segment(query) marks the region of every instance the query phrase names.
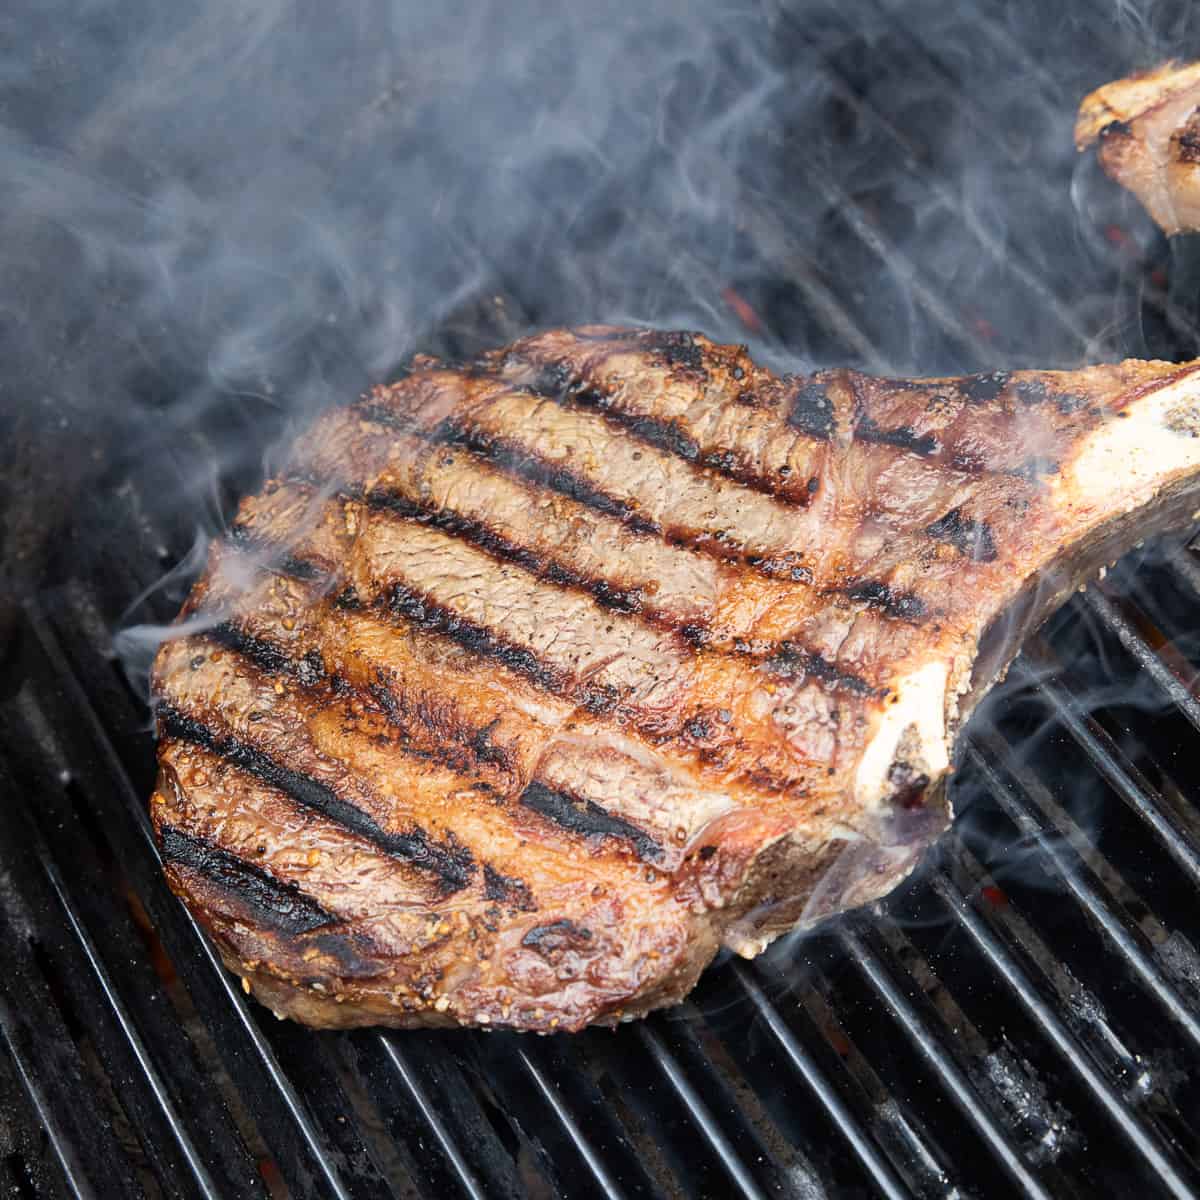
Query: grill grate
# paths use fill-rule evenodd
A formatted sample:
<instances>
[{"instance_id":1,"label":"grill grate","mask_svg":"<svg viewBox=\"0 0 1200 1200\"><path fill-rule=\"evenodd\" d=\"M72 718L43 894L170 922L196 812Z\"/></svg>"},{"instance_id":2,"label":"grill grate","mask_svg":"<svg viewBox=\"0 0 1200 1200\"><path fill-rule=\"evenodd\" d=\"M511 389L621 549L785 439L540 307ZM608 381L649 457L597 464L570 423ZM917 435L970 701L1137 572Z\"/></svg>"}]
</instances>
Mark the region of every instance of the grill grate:
<instances>
[{"instance_id":1,"label":"grill grate","mask_svg":"<svg viewBox=\"0 0 1200 1200\"><path fill-rule=\"evenodd\" d=\"M7 708L5 755L36 805L4 805L4 881L20 903L7 909L2 1015L5 1044L49 1134L48 1147L76 1191L138 1195L152 1184L183 1195L257 1195L275 1180L260 1138L295 1195L390 1195L399 1180L424 1195L536 1195L535 1183L569 1195L802 1195L833 1182L852 1192L1056 1195L1091 1176L1191 1195L1196 1185L1195 1136L1181 1116L1197 1098L1187 1067L1200 1051L1196 958L1181 931L1137 914L1138 899L998 729L985 719L975 726L958 790L1006 818L1051 881L997 883L970 847L975 822L948 838L935 861L879 918L853 918L762 963L718 967L681 1010L619 1032L545 1041L498 1035L311 1035L266 1016L246 1000L160 880L143 806L150 760L144 718L87 632L98 618L85 591L69 587L28 612L23 691ZM1173 818L1096 718L1081 718L1058 677L1032 692L1138 816L1150 806L1149 836L1194 881L1195 833ZM986 1151L1006 1179L963 1178L962 1137ZM208 1023L218 1054L191 1031L172 972ZM1052 930L1037 915L1047 897L1076 909Z\"/></svg>"},{"instance_id":2,"label":"grill grate","mask_svg":"<svg viewBox=\"0 0 1200 1200\"><path fill-rule=\"evenodd\" d=\"M1200 721L1189 621L1200 593L1200 562L1181 541L1156 544L1077 598L1030 643L1003 702L986 704L972 724L954 794L962 817L914 879L872 914L852 914L751 964L728 961L709 971L686 1005L621 1030L539 1040L504 1034L309 1034L252 1005L163 882L145 808L154 770L148 718L107 652L108 632L125 606L188 547L187 506L155 500L176 490L173 459L144 444L112 485L102 527L80 522L79 545L105 548L25 606L12 692L0 713L0 1179L16 1196L581 1197L961 1196L1200 1195L1200 987L1194 913L1200 874L1200 782L1189 769ZM962 85L1024 72L1036 104L1068 114L1079 92L1046 66L1078 45L1117 72L1125 49L1097 10L1050 31L1041 62L984 6L953 33L941 8L872 0L869 47L839 11L814 11L779 27L795 60L787 79L816 78L825 100L854 114L857 156L808 155L799 215L790 223L750 188L739 201L752 251L742 289L764 307L767 346L801 340L812 355L896 372L927 364L982 369L1012 357L1071 362L1085 355L1193 349L1196 331L1147 277L1153 264L1103 242L1066 278L1050 245L1064 225L1032 221L1020 245L998 235L946 177L941 152L890 98L921 93L958 107L1011 205L1061 210L1068 181L1038 169L985 88ZM897 196L931 208L971 247L976 271L967 295L930 267L937 239L905 237L856 173L883 155ZM721 295L725 277L686 235L650 211L636 218L692 282ZM501 262L494 283L509 297L507 318L489 310L492 331L543 318L572 319ZM991 297L1029 317L1002 342L988 322ZM470 314L440 330L448 348L489 335ZM260 445L251 437L223 485L234 496ZM781 299L754 274L770 262L799 299ZM902 331L880 327L896 308L864 285L878 283L911 317ZM816 104L809 131L818 145L831 111ZM151 602L166 617L177 599L168 589Z\"/></svg>"}]
</instances>

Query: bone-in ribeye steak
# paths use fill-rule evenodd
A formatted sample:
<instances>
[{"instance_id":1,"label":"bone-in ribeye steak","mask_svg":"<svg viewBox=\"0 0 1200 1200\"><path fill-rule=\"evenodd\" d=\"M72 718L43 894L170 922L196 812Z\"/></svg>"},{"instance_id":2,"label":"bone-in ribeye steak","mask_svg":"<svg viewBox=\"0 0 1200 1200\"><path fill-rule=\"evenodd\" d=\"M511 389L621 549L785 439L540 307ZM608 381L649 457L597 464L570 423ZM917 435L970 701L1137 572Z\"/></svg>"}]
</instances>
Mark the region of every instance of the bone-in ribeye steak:
<instances>
[{"instance_id":1,"label":"bone-in ribeye steak","mask_svg":"<svg viewBox=\"0 0 1200 1200\"><path fill-rule=\"evenodd\" d=\"M1134 361L1067 372L1000 372L956 379L882 380L843 370L779 377L700 335L596 327L535 335L460 369L422 358L404 380L324 414L298 442L284 471L241 507L158 657L154 677L161 771L151 809L169 879L254 994L277 1012L317 1026L483 1024L541 1031L617 1021L681 999L722 944L751 956L781 933L886 894L950 820L944 789L954 733L1029 630L1098 567L1156 528L1186 520L1200 503L1200 366Z\"/></svg>"}]
</instances>

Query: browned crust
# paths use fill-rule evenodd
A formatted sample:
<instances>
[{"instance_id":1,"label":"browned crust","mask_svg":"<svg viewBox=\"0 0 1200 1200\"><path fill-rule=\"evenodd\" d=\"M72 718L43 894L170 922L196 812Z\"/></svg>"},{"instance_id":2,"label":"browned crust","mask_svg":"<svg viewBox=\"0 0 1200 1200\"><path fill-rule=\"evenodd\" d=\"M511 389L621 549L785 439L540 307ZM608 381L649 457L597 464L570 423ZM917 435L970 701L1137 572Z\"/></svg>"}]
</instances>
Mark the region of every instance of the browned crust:
<instances>
[{"instance_id":1,"label":"browned crust","mask_svg":"<svg viewBox=\"0 0 1200 1200\"><path fill-rule=\"evenodd\" d=\"M779 933L887 892L947 822L943 771L899 739L877 791L864 799L858 774L867 746L921 664L946 663L946 720L975 701L970 672L980 634L1012 601L1031 594L1030 615L1091 565L1106 509L1064 506L1052 482L1086 439L1118 422L1124 406L1187 372L1169 364L1128 363L1073 372L997 372L959 379L877 380L846 371L780 379L699 335L593 328L536 335L460 370L422 361L406 380L323 417L298 441L283 476L242 504L231 538L215 547L184 611L195 631L165 644L156 663L161 772L151 811L171 883L254 993L277 1012L322 1027L474 1024L545 1031L620 1021L681 998L722 943L750 955ZM1063 567L1060 548L1076 539L1085 547ZM1052 566L1054 588L1032 586Z\"/></svg>"}]
</instances>

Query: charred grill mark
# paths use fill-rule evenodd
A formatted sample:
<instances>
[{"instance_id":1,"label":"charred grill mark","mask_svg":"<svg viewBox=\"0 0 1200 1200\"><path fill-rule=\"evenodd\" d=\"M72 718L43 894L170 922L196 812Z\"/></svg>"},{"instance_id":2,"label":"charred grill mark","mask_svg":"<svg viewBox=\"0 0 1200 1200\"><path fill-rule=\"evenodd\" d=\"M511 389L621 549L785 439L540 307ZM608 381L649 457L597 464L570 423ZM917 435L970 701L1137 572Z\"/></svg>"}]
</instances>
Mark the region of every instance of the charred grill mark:
<instances>
[{"instance_id":1,"label":"charred grill mark","mask_svg":"<svg viewBox=\"0 0 1200 1200\"><path fill-rule=\"evenodd\" d=\"M710 653L767 661L778 659L781 673L795 673L800 667L799 656L808 655L807 675L833 688L869 694L873 691L866 681L830 665L819 653L807 651L786 639L763 660L761 650L740 642L731 650L715 646ZM604 607L640 615L642 619L677 636L687 647L698 652L705 649L713 634L706 624L694 621L680 624L663 614L611 602L599 594L610 587L605 581L591 579L550 563L540 577L560 584L580 586L593 594ZM765 558L746 556L746 564L768 577L811 583L814 575L794 554ZM488 742L487 735L493 724L470 735L470 748L480 763L491 763L508 774L517 769L508 751ZM400 700L385 686L375 685L367 689L394 725L402 727L412 719L427 720L423 715L400 711ZM282 650L261 641L257 644L268 648L258 656L248 655L261 669L272 670L275 665L305 681L300 669ZM528 677L561 695L562 681L548 668ZM362 607L359 598L348 589L334 599L339 607L352 610ZM609 690L593 700L593 711L606 712L616 701ZM331 687L347 692L358 691L335 676L329 679ZM632 589L625 593L613 588L608 595L627 595L640 603L640 593ZM433 605L422 603L422 628L433 629L425 622ZM461 644L476 648L462 631L452 636ZM223 640L220 627L208 632L237 650L232 640ZM442 761L457 771L460 759ZM521 566L526 566L515 552L510 560ZM372 505L380 495L371 492L366 498ZM516 546L515 550L534 558L533 553ZM452 533L449 523L437 526ZM466 732L461 730L445 736L458 736ZM387 607L392 611L400 611L390 602ZM239 633L239 641L252 641ZM411 503L402 499L401 508ZM385 507L393 507L389 498Z\"/></svg>"},{"instance_id":2,"label":"charred grill mark","mask_svg":"<svg viewBox=\"0 0 1200 1200\"><path fill-rule=\"evenodd\" d=\"M494 557L510 561L545 581L586 591L604 608L630 614L677 637L694 652L704 649L712 633L702 622L682 623L667 614L645 608L639 588L624 589L576 571L491 531L485 524L453 512L426 508L402 494L380 490L364 493L347 488L334 495L364 500L373 510L391 512L404 519L426 523L470 542ZM442 633L466 648L495 658L555 694L579 699L562 674L521 648L512 645L402 586L388 600L375 605L406 617L427 632ZM516 769L505 748L486 745L486 731L447 730L443 722L430 723L426 714L414 712L382 682L365 689L393 725L404 730L417 720L442 736L461 741L480 763L492 763L507 774ZM282 648L220 625L209 636L244 654L261 669L270 672L286 671L308 685L323 666L318 657L306 668L288 656ZM719 544L706 546L696 535L678 542L726 561L740 562L766 577L810 584L814 576L796 552L772 556L749 555ZM800 668L799 655L809 653L808 675L834 690L872 689L865 681L830 667L820 655L783 641L776 655L781 672L795 673ZM619 701L613 689L592 687L585 690L580 702L597 716L611 711ZM462 772L468 766L462 754L450 749L440 757L410 746L405 750ZM326 577L317 565L293 558L300 578L316 581ZM364 603L348 588L333 599L337 607L350 610L362 608ZM763 661L762 651L735 647L735 656ZM345 692L364 692L332 678ZM715 647L713 653L723 655L730 651Z\"/></svg>"},{"instance_id":3,"label":"charred grill mark","mask_svg":"<svg viewBox=\"0 0 1200 1200\"><path fill-rule=\"evenodd\" d=\"M311 939L312 947L335 963L337 972L343 978L363 977L377 975L381 968L378 952L369 953L375 950L367 936L357 929L346 931L318 933ZM365 955L361 950L369 951Z\"/></svg>"},{"instance_id":4,"label":"charred grill mark","mask_svg":"<svg viewBox=\"0 0 1200 1200\"><path fill-rule=\"evenodd\" d=\"M360 400L350 406L356 415L362 419L389 428L408 432L412 431L413 421L409 418L384 405L367 400Z\"/></svg>"},{"instance_id":5,"label":"charred grill mark","mask_svg":"<svg viewBox=\"0 0 1200 1200\"><path fill-rule=\"evenodd\" d=\"M627 412L615 405L614 398L596 387L573 381L566 386L548 390L541 390L537 393L586 410L598 412L636 439L691 463L696 463L700 458L700 446L675 421Z\"/></svg>"},{"instance_id":6,"label":"charred grill mark","mask_svg":"<svg viewBox=\"0 0 1200 1200\"><path fill-rule=\"evenodd\" d=\"M369 696L391 724L406 736L398 748L407 756L447 767L460 774L470 775L478 771L482 763L492 764L507 774L514 775L516 768L511 755L505 748L491 743L488 736L496 721L481 729L469 726L449 712L433 714L428 705L404 703L383 681L370 684L364 689L355 687L342 678L328 678L320 652L314 649L299 657L292 655L287 648L270 641L250 635L229 622L224 622L200 636L237 654L266 675L289 675L309 690L327 682L336 697L356 695L365 700ZM409 741L415 724L430 735L431 746L418 746Z\"/></svg>"},{"instance_id":7,"label":"charred grill mark","mask_svg":"<svg viewBox=\"0 0 1200 1200\"><path fill-rule=\"evenodd\" d=\"M882 694L881 690L874 688L863 678L837 666L819 653L803 649L789 641L783 641L771 655L762 661L762 668L768 673L790 679L800 677L807 677L815 679L836 691L843 691L860 696L873 696Z\"/></svg>"},{"instance_id":8,"label":"charred grill mark","mask_svg":"<svg viewBox=\"0 0 1200 1200\"><path fill-rule=\"evenodd\" d=\"M613 686L592 684L574 686L567 672L543 661L534 652L510 642L486 626L466 619L404 584L395 584L385 596L375 599L369 607L401 617L423 632L444 636L476 654L489 658L555 695L574 700L590 713L599 716L613 712L621 699ZM288 657L282 648L232 629L223 641L218 627L217 641L246 653L247 659L269 674L285 671L305 682L303 663ZM455 731L480 762L492 762L507 773L516 769L507 749L491 743L488 735L495 722L483 730ZM365 690L393 723L403 729L411 716L391 690L378 682ZM696 623L680 626L663 616L661 626L678 637L681 643L693 648L704 642L708 631ZM333 598L334 606L345 611L360 611L369 606L349 586ZM405 752L443 763L458 771L464 763L460 757L441 756L406 745ZM327 680L338 694L363 693L335 675ZM596 591L608 587L601 581L595 582ZM547 576L553 582L566 582L552 574ZM616 610L620 606L610 602L605 606ZM439 732L446 733L442 725L434 722ZM429 723L423 714L414 718Z\"/></svg>"},{"instance_id":9,"label":"charred grill mark","mask_svg":"<svg viewBox=\"0 0 1200 1200\"><path fill-rule=\"evenodd\" d=\"M743 564L771 578L785 578L797 582L811 582L809 569L798 565L799 555L795 552L769 556L750 553L727 529L701 530L674 526L664 527L639 513L635 506L593 487L575 473L548 464L526 449L506 438L494 438L478 430L447 421L434 435L433 440L465 448L498 468L527 481L546 487L594 510L619 520L635 533L662 538L669 545L698 552L725 562Z\"/></svg>"},{"instance_id":10,"label":"charred grill mark","mask_svg":"<svg viewBox=\"0 0 1200 1200\"><path fill-rule=\"evenodd\" d=\"M630 412L617 406L615 397L576 375L567 363L540 364L538 372L524 388L533 394L553 400L562 405L599 413L611 424L636 440L772 498L803 506L811 500L811 491L788 484L789 467L783 466L777 478L748 466L732 448L715 447L705 450L677 421Z\"/></svg>"},{"instance_id":11,"label":"charred grill mark","mask_svg":"<svg viewBox=\"0 0 1200 1200\"><path fill-rule=\"evenodd\" d=\"M320 578L325 573L317 565L294 556L284 547L264 539L254 531L252 527L243 522L237 522L229 528L226 544L242 552L261 555L264 559L263 570L276 570L302 581L311 582Z\"/></svg>"},{"instance_id":12,"label":"charred grill mark","mask_svg":"<svg viewBox=\"0 0 1200 1200\"><path fill-rule=\"evenodd\" d=\"M626 613L636 613L642 610L642 595L639 589L617 587L605 580L589 576L495 532L482 522L447 509L427 508L396 492L372 491L365 496L366 502L373 510L388 512L405 519L428 525L468 542L495 558L511 562L541 580L565 587L573 587L587 592L604 608Z\"/></svg>"},{"instance_id":13,"label":"charred grill mark","mask_svg":"<svg viewBox=\"0 0 1200 1200\"><path fill-rule=\"evenodd\" d=\"M493 434L451 417L426 434L404 426L433 443L463 448L505 473L555 492L607 516L615 518L636 534L663 538L669 545L692 550L729 563L742 563L771 578L785 578L797 582L811 582L809 569L797 566L796 552L773 556L758 555L747 551L728 530L698 530L682 527L665 527L641 513L637 506L592 485L578 473L548 461L511 437ZM801 500L794 499L797 490L756 477L757 483L751 483L726 462L722 474L780 501L806 504L814 492L811 479L799 492ZM547 383L543 369L543 382L536 382L528 390L546 387L550 393L559 388L560 373L554 369ZM502 539L492 533L492 552L500 552ZM615 596L619 607L624 597L619 593L601 591L600 596ZM362 416L371 406L360 404L355 410ZM483 524L471 522L482 534ZM469 518L457 517L459 521L470 522ZM450 521L450 515L436 519Z\"/></svg>"},{"instance_id":14,"label":"charred grill mark","mask_svg":"<svg viewBox=\"0 0 1200 1200\"><path fill-rule=\"evenodd\" d=\"M500 722L500 718L495 718L485 726L475 731L470 738L470 747L478 761L491 764L509 773L516 773L517 765L511 750L507 747L496 744L492 739L493 731Z\"/></svg>"},{"instance_id":15,"label":"charred grill mark","mask_svg":"<svg viewBox=\"0 0 1200 1200\"><path fill-rule=\"evenodd\" d=\"M372 683L366 689L387 719L405 738L398 749L405 755L444 766L461 775L472 776L478 772L482 763L489 761L510 776L515 775L515 767L510 756L500 747L490 747L490 755L486 760L475 750L475 743L485 731L471 729L450 715L437 715L422 704L407 704L383 683ZM410 739L415 725L430 735L431 746L416 745ZM477 790L495 791L494 786L482 780L474 779L473 785Z\"/></svg>"},{"instance_id":16,"label":"charred grill mark","mask_svg":"<svg viewBox=\"0 0 1200 1200\"><path fill-rule=\"evenodd\" d=\"M965 377L960 386L964 397L970 404L982 404L989 403L997 398L1007 385L1011 376L1009 371L998 370L991 372Z\"/></svg>"},{"instance_id":17,"label":"charred grill mark","mask_svg":"<svg viewBox=\"0 0 1200 1200\"><path fill-rule=\"evenodd\" d=\"M568 919L564 918L547 924L534 927L527 931L520 941L522 945L535 951L544 957L552 959L569 949L580 949L588 945L594 937L592 931Z\"/></svg>"},{"instance_id":18,"label":"charred grill mark","mask_svg":"<svg viewBox=\"0 0 1200 1200\"><path fill-rule=\"evenodd\" d=\"M449 419L434 432L433 440L466 448L503 470L528 481L548 488L589 507L617 519L634 531L658 536L662 531L658 524L642 515L632 506L591 485L575 472L549 462L509 438L491 436L478 429Z\"/></svg>"},{"instance_id":19,"label":"charred grill mark","mask_svg":"<svg viewBox=\"0 0 1200 1200\"><path fill-rule=\"evenodd\" d=\"M510 905L521 911L536 911L537 907L528 885L519 878L506 876L498 872L489 863L483 866L484 896L487 900Z\"/></svg>"},{"instance_id":20,"label":"charred grill mark","mask_svg":"<svg viewBox=\"0 0 1200 1200\"><path fill-rule=\"evenodd\" d=\"M404 519L426 524L466 541L497 559L513 563L540 580L586 592L603 608L640 617L647 624L678 636L687 644L694 646L708 632L694 622L684 624L671 614L646 606L641 588L623 588L605 579L586 574L492 531L486 524L446 509L427 508L404 496L389 492L370 492L365 497L366 503L377 511L390 512ZM741 562L766 577L810 584L814 577L798 553L792 552L771 556L747 554L719 543L708 548L708 553L725 561ZM704 535L678 535L678 544L687 548L701 550L705 548ZM675 541L677 535L668 532L668 540Z\"/></svg>"},{"instance_id":21,"label":"charred grill mark","mask_svg":"<svg viewBox=\"0 0 1200 1200\"><path fill-rule=\"evenodd\" d=\"M801 484L789 482L793 469L785 463L779 467L774 478L744 465L735 452L727 449L718 449L705 452L699 460L701 465L724 477L771 498L803 508L809 504L816 489L807 483Z\"/></svg>"},{"instance_id":22,"label":"charred grill mark","mask_svg":"<svg viewBox=\"0 0 1200 1200\"><path fill-rule=\"evenodd\" d=\"M907 450L922 456L928 456L937 452L939 445L937 438L931 434L919 435L909 426L900 426L892 428L881 428L870 416L863 414L858 420L855 431L856 438L860 441L871 443L888 445Z\"/></svg>"},{"instance_id":23,"label":"charred grill mark","mask_svg":"<svg viewBox=\"0 0 1200 1200\"><path fill-rule=\"evenodd\" d=\"M442 765L462 775L476 774L482 765L490 765L515 781L518 768L511 749L493 742L491 736L499 721L498 717L481 728L465 721L450 703L437 704L424 698L414 701L402 693L398 694L382 677L364 687L355 687L340 676L327 674L320 652L314 649L299 657L277 643L251 635L230 622L224 622L198 636L234 652L266 675L289 675L308 690L327 683L332 694L339 698L355 695L365 702L370 697L389 722L406 737L398 748L407 756ZM430 745L415 745L409 740L416 727L429 738ZM486 788L490 785L476 780L476 787Z\"/></svg>"},{"instance_id":24,"label":"charred grill mark","mask_svg":"<svg viewBox=\"0 0 1200 1200\"><path fill-rule=\"evenodd\" d=\"M749 567L770 578L788 580L792 582L810 584L813 580L813 574L810 568L803 564L801 556L794 551L778 555L745 555L742 559Z\"/></svg>"},{"instance_id":25,"label":"charred grill mark","mask_svg":"<svg viewBox=\"0 0 1200 1200\"><path fill-rule=\"evenodd\" d=\"M632 613L676 636L693 651L702 651L712 638L711 628L700 622L679 623L666 615L613 602L601 595L610 585L550 564L540 577L560 584L580 586L593 594L604 607ZM808 654L807 675L834 689L871 692L869 683L830 665L819 655L785 641L765 660L760 649L738 642L731 651L718 647L710 652L765 662L774 656L781 665L780 673L794 673L800 666L798 656ZM300 667L279 648L238 632L237 643L218 626L208 634L233 649L249 648L248 643L256 643L247 655L263 671L284 670L306 683ZM436 730L448 737L469 738L469 746L479 763L491 763L509 775L517 769L507 749L488 743L487 734L494 724L473 733L462 728L448 733L443 723L436 723ZM746 563L761 574L776 578L811 584L813 575L794 554L765 558L746 556ZM388 687L378 684L366 689L395 726L403 728L416 719L435 729L424 713L411 713ZM561 695L562 681L548 669L527 677ZM354 610L363 606L350 588L334 598L339 608ZM592 712L606 712L616 701L610 690L592 699ZM335 675L327 680L337 694L360 692ZM377 492L366 495L367 502L393 508L391 499ZM439 760L456 771L462 768L462 758L448 755ZM306 577L320 578L319 568L299 560ZM640 593L633 589L623 592L612 588L608 596L627 596L640 602ZM525 567L516 551L537 558L529 551L517 546L510 560ZM453 635L460 644L476 648L464 632ZM401 497L399 510L415 506ZM437 526L453 533L448 523ZM432 605L422 604L427 615ZM427 511L419 509L417 520Z\"/></svg>"},{"instance_id":26,"label":"charred grill mark","mask_svg":"<svg viewBox=\"0 0 1200 1200\"><path fill-rule=\"evenodd\" d=\"M265 673L291 675L305 687L313 687L325 679L326 673L321 653L314 649L297 658L283 646L249 634L228 620L204 632L203 637L245 658Z\"/></svg>"},{"instance_id":27,"label":"charred grill mark","mask_svg":"<svg viewBox=\"0 0 1200 1200\"><path fill-rule=\"evenodd\" d=\"M899 592L879 580L861 580L843 590L849 599L865 603L891 617L917 623L925 614L925 607L920 598L910 593Z\"/></svg>"},{"instance_id":28,"label":"charred grill mark","mask_svg":"<svg viewBox=\"0 0 1200 1200\"><path fill-rule=\"evenodd\" d=\"M825 386L811 381L801 386L797 392L789 412L788 421L790 425L811 437L827 441L831 439L835 431L835 414L833 402Z\"/></svg>"},{"instance_id":29,"label":"charred grill mark","mask_svg":"<svg viewBox=\"0 0 1200 1200\"><path fill-rule=\"evenodd\" d=\"M294 555L288 554L279 556L263 566L263 573L271 572L294 580L301 583L313 584L317 593L323 595L331 593L337 581L337 577L326 567L320 563ZM236 549L242 549L247 545L246 541L240 544L229 542ZM337 598L335 594L333 598L336 604Z\"/></svg>"},{"instance_id":30,"label":"charred grill mark","mask_svg":"<svg viewBox=\"0 0 1200 1200\"><path fill-rule=\"evenodd\" d=\"M436 843L417 825L405 833L387 832L366 812L338 796L328 786L309 776L281 765L265 752L232 735L221 735L196 718L164 702L156 707L161 736L191 743L226 759L238 768L286 794L303 807L315 812L368 841L388 855L434 875L444 896L467 887L476 869L473 857L467 848L451 843Z\"/></svg>"},{"instance_id":31,"label":"charred grill mark","mask_svg":"<svg viewBox=\"0 0 1200 1200\"><path fill-rule=\"evenodd\" d=\"M706 624L694 621L681 624L667 614L644 608L639 589L622 589L537 556L534 552L491 533L483 524L442 510L426 510L404 496L375 491L361 496L371 507L432 524L443 531L462 536L493 556L511 561L547 581L588 591L605 608L637 615L642 620L677 636L691 651L703 651L712 637ZM462 742L479 763L490 763L509 776L517 770L509 751L487 742L488 729L473 731L430 719L428 714L414 711L381 682L365 689L395 727L405 729L418 720L433 733ZM711 653L778 663L778 673L791 676L803 668L808 676L833 689L871 695L872 689L866 681L834 667L820 656L785 640L764 659L762 649L738 643L732 651L716 646ZM267 672L286 671L308 685L301 667L280 648L236 631L227 635L220 625L208 635L243 654ZM444 616L430 615L438 607L413 595L385 605L391 612L422 611L416 622L426 631L437 632L441 620L455 628L442 631L463 646L478 651L485 631L479 630L478 641L467 623L447 612ZM746 555L739 560L764 576L809 584L814 576L795 553L769 557ZM557 695L572 696L564 679L529 653L513 648L520 662L508 657L505 664ZM611 689L591 689L582 702L593 712L601 715L616 706L617 698ZM419 755L461 772L468 766L462 755L450 749L440 757L423 750ZM363 605L350 588L335 597L336 606L354 611ZM302 560L296 560L305 579L321 579L321 569ZM335 676L328 681L337 692L364 694ZM415 755L419 751L409 745L405 750ZM808 655L807 668L799 659Z\"/></svg>"},{"instance_id":32,"label":"charred grill mark","mask_svg":"<svg viewBox=\"0 0 1200 1200\"><path fill-rule=\"evenodd\" d=\"M930 537L947 542L959 552L974 562L991 562L996 560L997 552L989 525L984 521L964 517L961 507L956 507L928 526L925 531Z\"/></svg>"},{"instance_id":33,"label":"charred grill mark","mask_svg":"<svg viewBox=\"0 0 1200 1200\"><path fill-rule=\"evenodd\" d=\"M533 652L509 641L486 626L464 618L404 584L396 584L381 602L385 609L398 615L424 631L445 636L474 653L493 660L554 694L573 698L589 712L598 715L611 712L618 702L617 692L611 686L574 685L565 672L544 662Z\"/></svg>"},{"instance_id":34,"label":"charred grill mark","mask_svg":"<svg viewBox=\"0 0 1200 1200\"><path fill-rule=\"evenodd\" d=\"M630 843L641 860L656 862L663 857L663 848L659 842L637 826L610 813L599 804L552 788L538 780L532 780L519 798L519 802L565 830L583 837L599 839L611 837Z\"/></svg>"},{"instance_id":35,"label":"charred grill mark","mask_svg":"<svg viewBox=\"0 0 1200 1200\"><path fill-rule=\"evenodd\" d=\"M294 935L303 934L338 921L337 917L330 913L296 884L278 879L260 867L205 839L168 825L162 825L157 834L163 861L191 869L234 896L253 911L257 920L274 929Z\"/></svg>"},{"instance_id":36,"label":"charred grill mark","mask_svg":"<svg viewBox=\"0 0 1200 1200\"><path fill-rule=\"evenodd\" d=\"M1043 380L1034 379L1019 382L1016 387L1016 396L1020 402L1031 407L1040 405L1051 400L1062 415L1070 415L1087 406L1088 402L1086 398L1075 393L1051 393Z\"/></svg>"},{"instance_id":37,"label":"charred grill mark","mask_svg":"<svg viewBox=\"0 0 1200 1200\"><path fill-rule=\"evenodd\" d=\"M668 366L679 366L691 370L700 371L704 369L703 351L692 333L675 331L665 332L654 331L644 336L643 344L651 353L660 356Z\"/></svg>"},{"instance_id":38,"label":"charred grill mark","mask_svg":"<svg viewBox=\"0 0 1200 1200\"><path fill-rule=\"evenodd\" d=\"M1200 163L1200 111L1193 111L1182 128L1175 134L1172 140L1175 145L1177 161L1188 164Z\"/></svg>"}]
</instances>

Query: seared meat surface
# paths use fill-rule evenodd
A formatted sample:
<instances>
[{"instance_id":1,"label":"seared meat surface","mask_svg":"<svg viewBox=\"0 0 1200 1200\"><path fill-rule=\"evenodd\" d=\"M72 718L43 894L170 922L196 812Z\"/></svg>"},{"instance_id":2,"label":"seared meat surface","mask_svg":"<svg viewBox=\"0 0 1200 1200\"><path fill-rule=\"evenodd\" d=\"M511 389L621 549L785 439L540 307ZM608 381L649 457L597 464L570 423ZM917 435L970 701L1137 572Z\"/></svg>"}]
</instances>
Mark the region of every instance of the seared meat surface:
<instances>
[{"instance_id":1,"label":"seared meat surface","mask_svg":"<svg viewBox=\"0 0 1200 1200\"><path fill-rule=\"evenodd\" d=\"M1154 69L1106 84L1087 96L1082 103L1076 127L1076 146L1081 150L1096 142L1104 170L1116 181L1134 193L1166 235L1200 230L1200 63L1167 62Z\"/></svg>"},{"instance_id":2,"label":"seared meat surface","mask_svg":"<svg viewBox=\"0 0 1200 1200\"><path fill-rule=\"evenodd\" d=\"M151 809L169 879L252 992L277 1012L317 1026L482 1024L543 1031L617 1021L681 999L722 944L752 956L781 933L886 894L950 820L944 789L955 731L1033 625L1130 542L1193 513L1200 487L1200 366L1135 361L1072 372L1000 372L957 379L881 380L841 370L781 378L699 335L595 327L535 335L462 368L419 359L406 379L325 414L297 443L283 472L242 505L158 658L154 677L161 771Z\"/></svg>"}]
</instances>

